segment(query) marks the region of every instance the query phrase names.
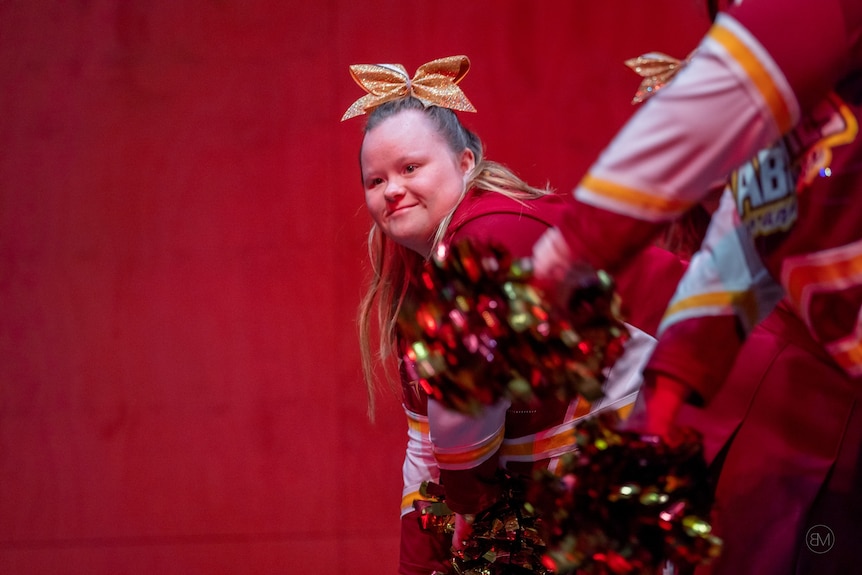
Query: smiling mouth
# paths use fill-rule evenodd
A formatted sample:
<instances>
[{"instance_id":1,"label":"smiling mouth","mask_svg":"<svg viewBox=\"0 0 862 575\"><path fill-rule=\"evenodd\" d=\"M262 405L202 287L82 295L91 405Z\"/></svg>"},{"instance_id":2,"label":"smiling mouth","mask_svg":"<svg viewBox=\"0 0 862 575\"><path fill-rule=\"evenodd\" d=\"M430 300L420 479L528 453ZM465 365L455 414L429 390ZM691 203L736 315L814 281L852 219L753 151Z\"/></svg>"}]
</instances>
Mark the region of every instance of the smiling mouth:
<instances>
[{"instance_id":1,"label":"smiling mouth","mask_svg":"<svg viewBox=\"0 0 862 575\"><path fill-rule=\"evenodd\" d=\"M387 216L391 216L397 213L402 211L416 206L418 204L412 204L408 205L402 205L398 206L394 209L388 210L387 212Z\"/></svg>"}]
</instances>

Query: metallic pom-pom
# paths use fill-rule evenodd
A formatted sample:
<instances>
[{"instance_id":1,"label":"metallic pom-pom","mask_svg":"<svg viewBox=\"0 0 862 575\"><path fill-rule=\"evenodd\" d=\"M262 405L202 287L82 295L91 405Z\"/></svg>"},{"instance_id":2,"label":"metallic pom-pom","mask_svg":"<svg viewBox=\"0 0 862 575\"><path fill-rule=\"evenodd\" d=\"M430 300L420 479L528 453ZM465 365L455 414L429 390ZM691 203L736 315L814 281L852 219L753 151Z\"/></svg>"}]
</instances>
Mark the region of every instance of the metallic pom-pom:
<instances>
[{"instance_id":1,"label":"metallic pom-pom","mask_svg":"<svg viewBox=\"0 0 862 575\"><path fill-rule=\"evenodd\" d=\"M622 353L628 334L619 312L619 304L612 279L604 272L582 267L566 279L571 285L569 304L565 310L553 305L535 281L530 259L513 259L507 251L499 247L462 241L451 246L442 246L427 263L422 274L414 278L397 320L403 343L402 358L409 376L432 397L458 411L474 413L503 397L528 402L553 396L568 400L580 395L591 401L601 398L604 372Z\"/></svg>"},{"instance_id":2,"label":"metallic pom-pom","mask_svg":"<svg viewBox=\"0 0 862 575\"><path fill-rule=\"evenodd\" d=\"M611 574L652 575L668 560L679 568L707 564L721 553L722 541L712 533L707 519L712 502L712 488L702 450L702 440L696 432L683 428L680 443L672 446L657 437L618 430L619 422L614 415L605 413L585 421L577 429L578 451L564 456L556 474L539 472L529 490L526 503L542 520L547 547L546 564L556 573L563 575Z\"/></svg>"},{"instance_id":3,"label":"metallic pom-pom","mask_svg":"<svg viewBox=\"0 0 862 575\"><path fill-rule=\"evenodd\" d=\"M541 535L540 519L525 505L525 493L529 483L500 471L497 479L501 486L502 495L499 501L476 515L472 523L472 532L463 549L452 554L452 575L553 575L553 571L545 565L546 544ZM434 503L422 503L422 520L424 528L450 534L454 531L454 515L445 504L445 491L440 485L427 483L422 486L426 496L433 492Z\"/></svg>"}]
</instances>

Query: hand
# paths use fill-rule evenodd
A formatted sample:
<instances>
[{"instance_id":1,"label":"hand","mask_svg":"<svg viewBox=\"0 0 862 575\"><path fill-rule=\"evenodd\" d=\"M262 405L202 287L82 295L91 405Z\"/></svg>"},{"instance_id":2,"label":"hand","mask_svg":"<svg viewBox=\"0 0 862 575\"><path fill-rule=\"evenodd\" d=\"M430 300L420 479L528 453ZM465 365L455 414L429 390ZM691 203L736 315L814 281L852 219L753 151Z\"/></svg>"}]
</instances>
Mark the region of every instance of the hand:
<instances>
[{"instance_id":1,"label":"hand","mask_svg":"<svg viewBox=\"0 0 862 575\"><path fill-rule=\"evenodd\" d=\"M557 228L550 228L542 235L533 247L533 260L534 272L537 279L555 283L562 281L571 266L572 255L563 235Z\"/></svg>"},{"instance_id":2,"label":"hand","mask_svg":"<svg viewBox=\"0 0 862 575\"><path fill-rule=\"evenodd\" d=\"M573 261L571 251L562 234L557 228L549 228L539 239L533 247L532 259L534 282L553 304L563 309L568 308L574 291L580 287L584 287L578 279L595 276L595 271L585 262Z\"/></svg>"},{"instance_id":3,"label":"hand","mask_svg":"<svg viewBox=\"0 0 862 575\"><path fill-rule=\"evenodd\" d=\"M686 385L673 378L659 374L655 376L654 382L643 389L646 394L646 419L644 427L645 433L659 436L671 445L675 444L675 423L681 407L689 391Z\"/></svg>"},{"instance_id":4,"label":"hand","mask_svg":"<svg viewBox=\"0 0 862 575\"><path fill-rule=\"evenodd\" d=\"M476 516L469 514L463 514L455 513L455 520L453 538L453 548L457 551L463 551L466 546L465 544L472 534L472 524Z\"/></svg>"},{"instance_id":5,"label":"hand","mask_svg":"<svg viewBox=\"0 0 862 575\"><path fill-rule=\"evenodd\" d=\"M535 283L545 295L554 305L564 308L567 304L571 293L564 281L572 266L571 253L561 232L556 228L549 228L539 239L533 247L532 262Z\"/></svg>"}]
</instances>

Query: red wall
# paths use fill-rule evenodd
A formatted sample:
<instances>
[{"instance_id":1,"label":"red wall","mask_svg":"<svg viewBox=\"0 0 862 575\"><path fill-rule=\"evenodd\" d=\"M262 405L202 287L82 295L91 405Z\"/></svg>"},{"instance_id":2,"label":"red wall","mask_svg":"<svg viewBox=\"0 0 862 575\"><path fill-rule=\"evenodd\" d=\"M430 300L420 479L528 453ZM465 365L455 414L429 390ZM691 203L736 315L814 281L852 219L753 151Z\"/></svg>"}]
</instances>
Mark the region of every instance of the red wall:
<instances>
[{"instance_id":1,"label":"red wall","mask_svg":"<svg viewBox=\"0 0 862 575\"><path fill-rule=\"evenodd\" d=\"M489 156L509 164L530 181L569 190L627 115L638 80L622 60L654 49L685 57L707 26L699 0L612 1L536 0L334 0L311 2L275 0L32 0L0 2L0 574L373 574L395 572L404 424L396 398L384 398L376 426L366 420L353 317L364 274L366 217L358 181L357 155L362 119L339 123L342 112L362 94L346 72L351 63L401 62L410 70L435 57L466 53L474 66L461 85L480 113L463 117L485 139Z\"/></svg>"}]
</instances>

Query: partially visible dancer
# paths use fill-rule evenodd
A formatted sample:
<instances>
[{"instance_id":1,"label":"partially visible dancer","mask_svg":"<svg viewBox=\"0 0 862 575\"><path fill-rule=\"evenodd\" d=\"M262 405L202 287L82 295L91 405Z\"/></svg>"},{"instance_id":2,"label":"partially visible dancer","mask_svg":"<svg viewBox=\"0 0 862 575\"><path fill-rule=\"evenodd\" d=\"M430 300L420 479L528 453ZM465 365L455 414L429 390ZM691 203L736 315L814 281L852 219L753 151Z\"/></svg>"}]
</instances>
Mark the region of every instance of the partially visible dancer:
<instances>
[{"instance_id":1,"label":"partially visible dancer","mask_svg":"<svg viewBox=\"0 0 862 575\"><path fill-rule=\"evenodd\" d=\"M862 114L862 3L853 0L748 0L720 15L684 70L639 110L595 163L577 189L563 226L544 235L534 250L537 269L550 283L573 261L613 270L704 197L712 181L733 174L700 252L695 255L663 321L659 343L647 367L647 429L671 439L683 402L710 405L715 397L743 401L747 413L724 452L715 510L716 526L726 545L712 573L847 573L859 571L855 545L862 540L862 311L862 150L858 136L858 119Z\"/></svg>"},{"instance_id":2,"label":"partially visible dancer","mask_svg":"<svg viewBox=\"0 0 862 575\"><path fill-rule=\"evenodd\" d=\"M396 321L401 304L413 296L408 286L438 245L467 240L503 245L515 257L529 256L538 237L560 221L567 198L526 184L509 169L484 157L482 141L463 125L454 111L472 111L472 105L456 85L469 70L467 57L451 57L425 64L411 79L400 65L355 66L350 69L357 82L369 91L344 117L368 112L360 155L360 167L366 202L373 224L368 237L373 276L359 310L361 352L372 406L376 387L374 374L379 362L392 367L403 342ZM621 360L612 369L605 387L606 397L594 404L547 399L537 406L501 401L474 417L457 413L428 398L399 364L403 402L409 424L408 443L403 469L402 531L399 573L410 575L426 575L449 572L452 547L469 534L469 517L493 505L501 495L497 469L504 468L512 474L530 475L534 469L552 467L560 455L575 448L570 422L601 409L624 410L632 405L640 386L643 363L652 349L659 320L685 267L677 257L665 250L650 248L628 263L617 279L619 290L630 304L626 318L633 336ZM420 528L418 507L423 506L422 482L442 483L449 507L458 514L455 538Z\"/></svg>"}]
</instances>

